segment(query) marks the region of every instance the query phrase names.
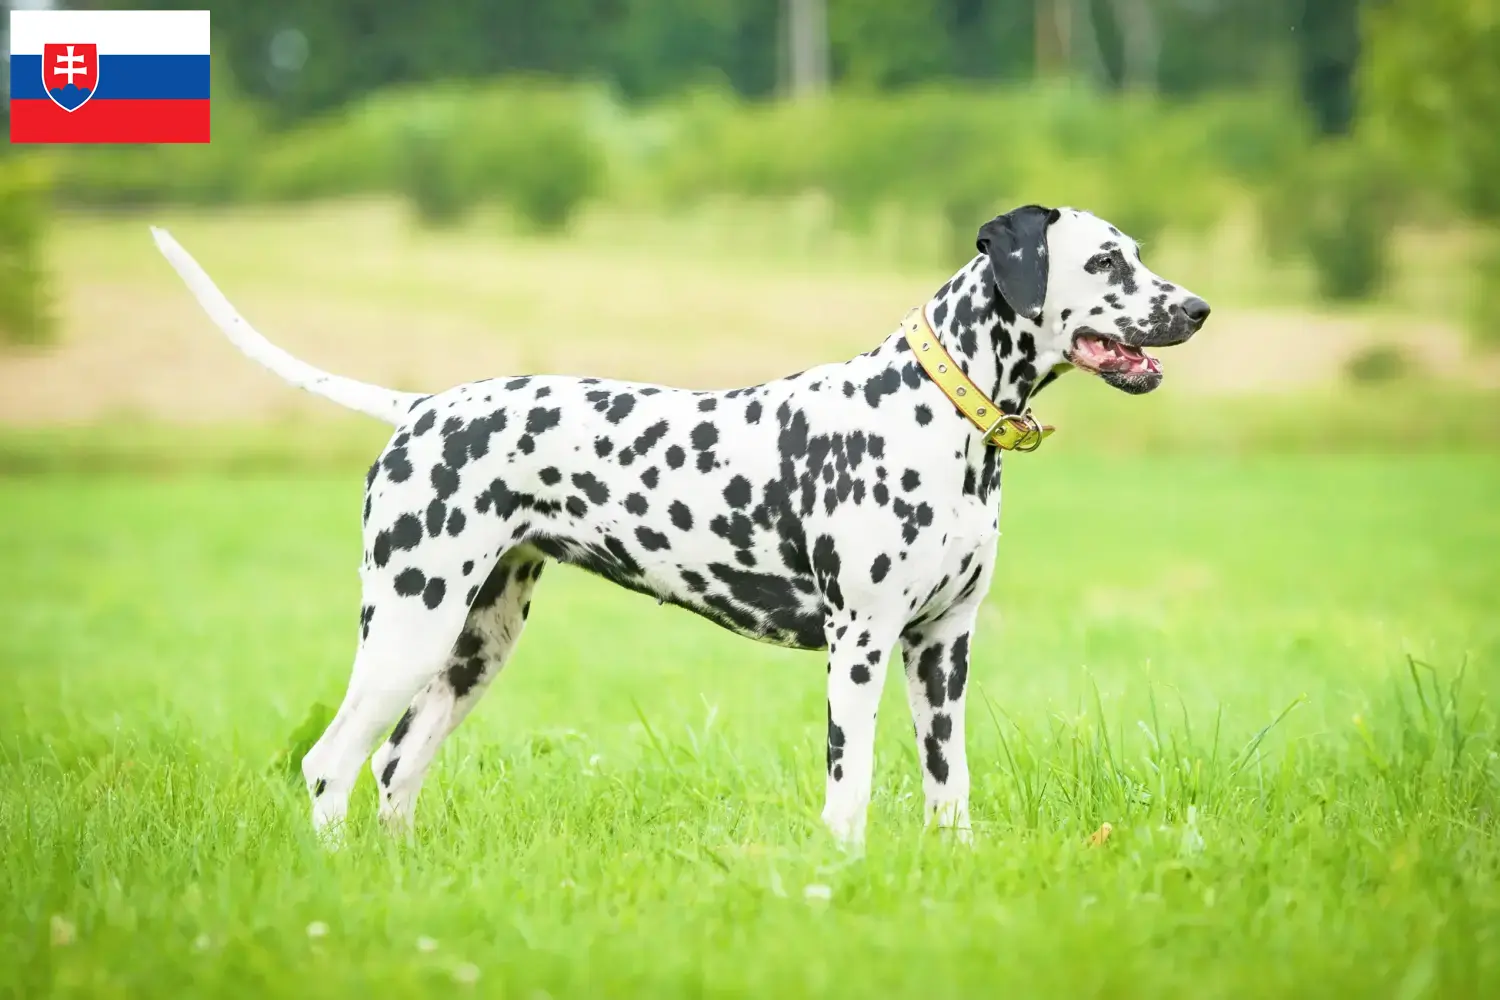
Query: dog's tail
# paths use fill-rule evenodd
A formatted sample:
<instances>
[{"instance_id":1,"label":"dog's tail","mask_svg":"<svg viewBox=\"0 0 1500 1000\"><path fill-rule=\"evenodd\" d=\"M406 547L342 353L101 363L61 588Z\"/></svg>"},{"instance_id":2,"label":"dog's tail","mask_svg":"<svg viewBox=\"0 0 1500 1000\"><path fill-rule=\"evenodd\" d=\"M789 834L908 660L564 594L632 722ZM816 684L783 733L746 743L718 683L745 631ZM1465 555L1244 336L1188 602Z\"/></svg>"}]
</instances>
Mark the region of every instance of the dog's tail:
<instances>
[{"instance_id":1,"label":"dog's tail","mask_svg":"<svg viewBox=\"0 0 1500 1000\"><path fill-rule=\"evenodd\" d=\"M293 385L322 396L346 407L392 424L400 424L413 405L424 397L419 394L396 391L324 372L284 351L259 334L234 308L200 266L167 231L152 226L151 232L159 249L190 289L200 304L233 344L245 354Z\"/></svg>"}]
</instances>

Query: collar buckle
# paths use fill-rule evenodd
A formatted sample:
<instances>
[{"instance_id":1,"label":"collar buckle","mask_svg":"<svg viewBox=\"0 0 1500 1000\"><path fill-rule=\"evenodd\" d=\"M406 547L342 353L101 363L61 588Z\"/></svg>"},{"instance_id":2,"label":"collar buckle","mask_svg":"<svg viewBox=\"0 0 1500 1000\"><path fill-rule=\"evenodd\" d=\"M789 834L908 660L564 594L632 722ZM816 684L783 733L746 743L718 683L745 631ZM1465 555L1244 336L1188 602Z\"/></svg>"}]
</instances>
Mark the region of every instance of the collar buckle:
<instances>
[{"instance_id":1,"label":"collar buckle","mask_svg":"<svg viewBox=\"0 0 1500 1000\"><path fill-rule=\"evenodd\" d=\"M1046 431L1029 409L1024 412L1020 418L1024 425L1025 431L1021 438L1015 444L1013 450L1024 452L1032 452L1038 449L1046 435Z\"/></svg>"},{"instance_id":2,"label":"collar buckle","mask_svg":"<svg viewBox=\"0 0 1500 1000\"><path fill-rule=\"evenodd\" d=\"M1003 414L984 432L983 439L988 443L1001 448L1021 452L1033 452L1040 446L1046 435L1046 431L1028 408L1022 415ZM1001 431L1003 424L1017 430L1020 435L1008 445L995 437Z\"/></svg>"}]
</instances>

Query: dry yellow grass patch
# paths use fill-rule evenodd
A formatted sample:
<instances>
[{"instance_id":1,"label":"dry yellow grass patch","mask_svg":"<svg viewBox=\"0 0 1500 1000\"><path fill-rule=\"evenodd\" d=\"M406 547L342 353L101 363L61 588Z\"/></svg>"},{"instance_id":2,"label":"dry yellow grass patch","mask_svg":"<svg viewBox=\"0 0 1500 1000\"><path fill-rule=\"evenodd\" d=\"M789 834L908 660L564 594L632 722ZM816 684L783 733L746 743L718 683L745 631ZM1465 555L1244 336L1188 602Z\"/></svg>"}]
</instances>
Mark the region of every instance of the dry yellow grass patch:
<instances>
[{"instance_id":1,"label":"dry yellow grass patch","mask_svg":"<svg viewBox=\"0 0 1500 1000\"><path fill-rule=\"evenodd\" d=\"M434 390L477 377L538 372L566 372L699 387L746 385L854 354L875 344L947 277L947 269L862 263L846 251L823 259L805 251L783 261L711 248L690 241L676 245L590 233L562 242L527 241L476 228L445 235L417 232L391 204L353 204L207 214L173 211L156 215L192 251L251 322L276 343L327 370L397 387ZM0 424L39 426L96 422L124 416L171 422L253 421L330 413L327 404L295 392L233 352L155 251L143 218L64 219L53 249L60 284L61 342L52 348L0 353ZM1172 392L1247 392L1324 386L1337 380L1348 357L1378 339L1402 343L1438 375L1474 379L1459 333L1437 321L1411 324L1398 316L1329 318L1305 312L1252 312L1221 307L1201 338L1165 357Z\"/></svg>"}]
</instances>

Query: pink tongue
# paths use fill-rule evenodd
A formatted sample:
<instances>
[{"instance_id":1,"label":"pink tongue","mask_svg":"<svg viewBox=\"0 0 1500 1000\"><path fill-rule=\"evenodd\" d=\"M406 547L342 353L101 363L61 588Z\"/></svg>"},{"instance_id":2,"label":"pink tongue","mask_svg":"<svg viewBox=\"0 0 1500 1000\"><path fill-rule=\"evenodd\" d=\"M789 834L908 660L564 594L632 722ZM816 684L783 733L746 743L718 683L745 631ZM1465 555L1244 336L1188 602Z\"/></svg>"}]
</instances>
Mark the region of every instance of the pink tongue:
<instances>
[{"instance_id":1,"label":"pink tongue","mask_svg":"<svg viewBox=\"0 0 1500 1000\"><path fill-rule=\"evenodd\" d=\"M1154 371L1160 369L1155 360L1135 349L1101 338L1088 336L1080 339L1079 346L1084 348L1089 362L1100 369L1119 371Z\"/></svg>"}]
</instances>

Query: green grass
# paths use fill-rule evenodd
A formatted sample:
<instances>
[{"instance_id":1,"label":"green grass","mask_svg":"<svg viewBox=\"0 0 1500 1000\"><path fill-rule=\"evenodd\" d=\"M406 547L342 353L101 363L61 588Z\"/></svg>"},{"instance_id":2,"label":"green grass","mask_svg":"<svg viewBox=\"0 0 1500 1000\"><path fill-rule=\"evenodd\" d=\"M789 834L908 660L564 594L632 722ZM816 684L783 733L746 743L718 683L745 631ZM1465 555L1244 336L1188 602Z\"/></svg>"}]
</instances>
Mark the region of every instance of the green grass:
<instances>
[{"instance_id":1,"label":"green grass","mask_svg":"<svg viewBox=\"0 0 1500 1000\"><path fill-rule=\"evenodd\" d=\"M433 767L413 843L389 842L376 827L366 779L345 851L326 855L309 832L303 789L276 762L311 707L341 695L357 621L358 475L0 478L0 843L0 996L543 996L994 995L1074 997L1495 996L1500 989L1500 763L1492 702L1500 686L1500 462L1493 455L1128 457L1044 451L1008 466L999 577L979 625L970 716L976 844L968 850L920 831L920 780L901 688L892 678L882 708L870 841L864 858L846 858L821 834L823 674L817 657L758 646L562 567L548 571L517 657ZM1106 820L1115 834L1100 848L1087 839Z\"/></svg>"}]
</instances>

